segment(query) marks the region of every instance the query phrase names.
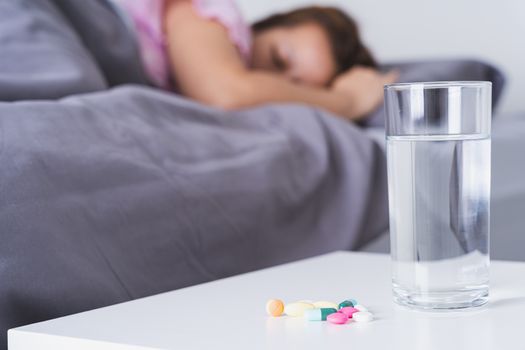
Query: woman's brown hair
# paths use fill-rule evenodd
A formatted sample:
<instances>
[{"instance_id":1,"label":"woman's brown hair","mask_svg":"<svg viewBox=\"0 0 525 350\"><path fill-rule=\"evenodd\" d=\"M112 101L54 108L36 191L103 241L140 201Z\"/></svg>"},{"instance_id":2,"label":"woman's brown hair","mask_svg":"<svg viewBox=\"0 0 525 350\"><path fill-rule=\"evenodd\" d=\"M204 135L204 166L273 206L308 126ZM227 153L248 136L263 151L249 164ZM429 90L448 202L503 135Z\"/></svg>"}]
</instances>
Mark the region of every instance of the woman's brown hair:
<instances>
[{"instance_id":1,"label":"woman's brown hair","mask_svg":"<svg viewBox=\"0 0 525 350\"><path fill-rule=\"evenodd\" d=\"M361 41L358 28L356 23L349 15L337 8L331 7L326 7L313 6L290 11L286 13L276 14L255 23L252 27L254 32L260 32L277 27L290 27L303 24L311 23L315 23L321 26L327 34L332 48L336 63L337 69L337 74L344 72L355 65L359 65L371 67L377 67L376 61L370 52Z\"/></svg>"}]
</instances>

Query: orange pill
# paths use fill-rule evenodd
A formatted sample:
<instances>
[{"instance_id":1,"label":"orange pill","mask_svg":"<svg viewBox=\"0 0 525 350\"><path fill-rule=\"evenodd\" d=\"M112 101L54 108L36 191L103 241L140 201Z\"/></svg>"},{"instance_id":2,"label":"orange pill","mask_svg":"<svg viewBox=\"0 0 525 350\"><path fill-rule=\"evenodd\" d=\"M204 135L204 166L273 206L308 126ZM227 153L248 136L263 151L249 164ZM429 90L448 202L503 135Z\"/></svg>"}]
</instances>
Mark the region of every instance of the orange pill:
<instances>
[{"instance_id":1,"label":"orange pill","mask_svg":"<svg viewBox=\"0 0 525 350\"><path fill-rule=\"evenodd\" d=\"M266 312L270 315L274 317L279 317L277 316L283 315L282 314L284 310L284 302L278 299L270 299L266 304Z\"/></svg>"}]
</instances>

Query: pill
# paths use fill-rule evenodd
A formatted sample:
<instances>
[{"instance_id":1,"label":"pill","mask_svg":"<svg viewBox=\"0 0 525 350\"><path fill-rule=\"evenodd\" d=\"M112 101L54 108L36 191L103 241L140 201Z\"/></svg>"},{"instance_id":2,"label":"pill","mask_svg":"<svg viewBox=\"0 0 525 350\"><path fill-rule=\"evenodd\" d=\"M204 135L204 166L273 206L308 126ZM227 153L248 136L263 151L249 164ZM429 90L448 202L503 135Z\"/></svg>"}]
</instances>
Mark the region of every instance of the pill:
<instances>
[{"instance_id":1,"label":"pill","mask_svg":"<svg viewBox=\"0 0 525 350\"><path fill-rule=\"evenodd\" d=\"M358 304L354 306L354 308L360 311L368 311L368 309L364 306L360 304Z\"/></svg>"},{"instance_id":2,"label":"pill","mask_svg":"<svg viewBox=\"0 0 525 350\"><path fill-rule=\"evenodd\" d=\"M333 308L338 309L338 304L328 301L317 301L313 303L313 304L315 308Z\"/></svg>"},{"instance_id":3,"label":"pill","mask_svg":"<svg viewBox=\"0 0 525 350\"><path fill-rule=\"evenodd\" d=\"M365 311L361 311L353 314L353 320L357 322L363 322L363 323L372 321L373 319L373 314L369 312Z\"/></svg>"},{"instance_id":4,"label":"pill","mask_svg":"<svg viewBox=\"0 0 525 350\"><path fill-rule=\"evenodd\" d=\"M270 299L266 304L266 310L267 314L276 317L280 316L283 313L284 309L284 304L281 300L277 299Z\"/></svg>"},{"instance_id":5,"label":"pill","mask_svg":"<svg viewBox=\"0 0 525 350\"><path fill-rule=\"evenodd\" d=\"M354 307L354 305L357 305L357 301L354 299L343 300L338 306L338 309L340 309L344 307Z\"/></svg>"},{"instance_id":6,"label":"pill","mask_svg":"<svg viewBox=\"0 0 525 350\"><path fill-rule=\"evenodd\" d=\"M296 303L291 303L286 305L284 309L284 311L288 316L295 317L301 317L304 315L304 311L309 309L313 309L314 307L312 304L304 302L294 302Z\"/></svg>"},{"instance_id":7,"label":"pill","mask_svg":"<svg viewBox=\"0 0 525 350\"><path fill-rule=\"evenodd\" d=\"M339 312L337 312L327 316L327 321L334 324L343 324L347 322L348 321L348 317L344 314Z\"/></svg>"},{"instance_id":8,"label":"pill","mask_svg":"<svg viewBox=\"0 0 525 350\"><path fill-rule=\"evenodd\" d=\"M304 315L305 318L310 321L325 321L329 315L330 315L337 312L338 311L334 308L314 308L316 309L311 309L305 310Z\"/></svg>"},{"instance_id":9,"label":"pill","mask_svg":"<svg viewBox=\"0 0 525 350\"><path fill-rule=\"evenodd\" d=\"M359 310L353 307L343 307L338 311L344 314L349 318L352 318L352 315L357 312L359 312Z\"/></svg>"}]
</instances>

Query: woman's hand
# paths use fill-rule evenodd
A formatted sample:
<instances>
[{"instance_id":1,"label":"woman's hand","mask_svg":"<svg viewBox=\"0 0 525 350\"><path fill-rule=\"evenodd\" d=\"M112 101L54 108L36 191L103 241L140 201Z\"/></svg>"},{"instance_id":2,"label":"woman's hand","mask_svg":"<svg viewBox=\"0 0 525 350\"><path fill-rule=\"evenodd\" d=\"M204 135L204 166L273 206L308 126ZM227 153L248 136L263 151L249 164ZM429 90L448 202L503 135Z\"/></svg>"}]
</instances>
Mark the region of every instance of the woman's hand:
<instances>
[{"instance_id":1,"label":"woman's hand","mask_svg":"<svg viewBox=\"0 0 525 350\"><path fill-rule=\"evenodd\" d=\"M376 69L365 67L357 66L338 76L334 81L331 87L332 91L348 101L348 111L344 115L353 116L349 119L359 120L371 112L383 102L383 85L393 83L398 79L398 71L391 71L387 73L381 73Z\"/></svg>"}]
</instances>

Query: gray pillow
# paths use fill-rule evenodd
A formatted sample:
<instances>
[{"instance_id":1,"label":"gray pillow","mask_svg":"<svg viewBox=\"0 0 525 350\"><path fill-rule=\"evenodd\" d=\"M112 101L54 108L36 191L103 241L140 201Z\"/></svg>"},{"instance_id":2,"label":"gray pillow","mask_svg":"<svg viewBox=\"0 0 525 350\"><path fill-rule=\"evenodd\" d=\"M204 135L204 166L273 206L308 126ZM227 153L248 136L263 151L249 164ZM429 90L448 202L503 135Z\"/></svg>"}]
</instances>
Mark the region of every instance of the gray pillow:
<instances>
[{"instance_id":1,"label":"gray pillow","mask_svg":"<svg viewBox=\"0 0 525 350\"><path fill-rule=\"evenodd\" d=\"M473 60L439 60L437 61L427 61L396 63L392 63L381 66L381 70L387 71L394 68L400 71L400 75L399 82L445 81L467 81L471 80L478 81L492 81L492 97L493 109L497 106L503 90L505 81L503 73L495 67L490 64L481 61ZM381 105L363 121L360 124L367 127L384 127L385 123L384 109Z\"/></svg>"},{"instance_id":2,"label":"gray pillow","mask_svg":"<svg viewBox=\"0 0 525 350\"><path fill-rule=\"evenodd\" d=\"M77 35L61 12L51 0L17 0L15 1L0 1L0 101L8 101L30 99L51 99L77 93L96 91L108 88L106 80L89 53L82 44Z\"/></svg>"},{"instance_id":3,"label":"gray pillow","mask_svg":"<svg viewBox=\"0 0 525 350\"><path fill-rule=\"evenodd\" d=\"M148 85L149 81L144 71L134 33L132 33L110 1L104 0L75 1L67 0L54 0L54 2L68 20L96 62L103 74L109 86L114 86L124 84L135 84Z\"/></svg>"},{"instance_id":4,"label":"gray pillow","mask_svg":"<svg viewBox=\"0 0 525 350\"><path fill-rule=\"evenodd\" d=\"M69 0L17 0L15 1L0 1L0 101L7 101L37 99L54 99L76 94L104 90L111 86L127 83L149 84L143 71L135 40L124 23L106 0L73 1Z\"/></svg>"}]
</instances>

